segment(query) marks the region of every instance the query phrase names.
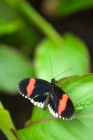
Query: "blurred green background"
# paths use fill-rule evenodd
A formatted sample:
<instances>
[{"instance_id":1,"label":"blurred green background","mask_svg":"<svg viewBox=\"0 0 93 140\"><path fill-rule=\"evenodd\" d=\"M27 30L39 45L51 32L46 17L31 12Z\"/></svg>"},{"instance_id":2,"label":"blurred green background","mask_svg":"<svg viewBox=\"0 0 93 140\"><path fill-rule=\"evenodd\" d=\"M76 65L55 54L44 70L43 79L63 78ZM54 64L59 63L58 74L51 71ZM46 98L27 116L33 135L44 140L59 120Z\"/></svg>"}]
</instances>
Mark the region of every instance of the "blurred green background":
<instances>
[{"instance_id":1,"label":"blurred green background","mask_svg":"<svg viewBox=\"0 0 93 140\"><path fill-rule=\"evenodd\" d=\"M86 74L93 71L93 46L93 0L75 0L77 1L71 0L32 0L27 1L19 0L1 0L0 3L0 99L5 108L9 111L11 115L15 125L18 130L23 127L25 121L27 121L31 114L32 104L23 98L19 95L17 90L17 86L20 80L29 77L35 77L44 79L50 82L52 77L51 64L49 59L49 55L50 56L52 64L53 73L53 77L68 69L73 68L71 71L64 73L57 78L57 80L65 76L69 76L77 74ZM0 130L0 139L6 140L5 136L4 136Z\"/></svg>"}]
</instances>

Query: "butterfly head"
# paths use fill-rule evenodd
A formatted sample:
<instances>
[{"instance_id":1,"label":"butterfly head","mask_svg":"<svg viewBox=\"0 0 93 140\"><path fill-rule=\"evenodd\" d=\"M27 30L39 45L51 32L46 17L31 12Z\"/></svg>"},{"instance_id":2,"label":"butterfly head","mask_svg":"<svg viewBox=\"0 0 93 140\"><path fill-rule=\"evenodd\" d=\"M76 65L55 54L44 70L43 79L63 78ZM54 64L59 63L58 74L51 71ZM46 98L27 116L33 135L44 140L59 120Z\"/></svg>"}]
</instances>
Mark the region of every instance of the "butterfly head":
<instances>
[{"instance_id":1,"label":"butterfly head","mask_svg":"<svg viewBox=\"0 0 93 140\"><path fill-rule=\"evenodd\" d=\"M54 85L56 82L55 78L52 78L51 81L51 85Z\"/></svg>"}]
</instances>

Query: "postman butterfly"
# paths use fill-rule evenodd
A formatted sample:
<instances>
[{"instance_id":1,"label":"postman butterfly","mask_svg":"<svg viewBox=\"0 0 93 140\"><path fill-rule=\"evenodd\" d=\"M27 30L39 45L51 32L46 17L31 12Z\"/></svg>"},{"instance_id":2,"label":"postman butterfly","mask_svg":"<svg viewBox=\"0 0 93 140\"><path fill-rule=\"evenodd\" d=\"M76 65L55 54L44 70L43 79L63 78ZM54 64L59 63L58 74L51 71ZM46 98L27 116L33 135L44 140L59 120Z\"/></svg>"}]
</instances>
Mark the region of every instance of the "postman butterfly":
<instances>
[{"instance_id":1,"label":"postman butterfly","mask_svg":"<svg viewBox=\"0 0 93 140\"><path fill-rule=\"evenodd\" d=\"M19 89L20 95L21 93L23 97L28 98L31 102L33 104L44 109L45 110L48 106L48 108L50 112L54 117L58 117L63 119L64 120L72 120L73 117L74 119L74 106L70 98L69 97L60 87L56 86L56 81L54 77L53 79L52 77L51 82L46 81L46 80L34 78L29 78L25 79L21 81L20 82L18 86L18 91Z\"/></svg>"}]
</instances>

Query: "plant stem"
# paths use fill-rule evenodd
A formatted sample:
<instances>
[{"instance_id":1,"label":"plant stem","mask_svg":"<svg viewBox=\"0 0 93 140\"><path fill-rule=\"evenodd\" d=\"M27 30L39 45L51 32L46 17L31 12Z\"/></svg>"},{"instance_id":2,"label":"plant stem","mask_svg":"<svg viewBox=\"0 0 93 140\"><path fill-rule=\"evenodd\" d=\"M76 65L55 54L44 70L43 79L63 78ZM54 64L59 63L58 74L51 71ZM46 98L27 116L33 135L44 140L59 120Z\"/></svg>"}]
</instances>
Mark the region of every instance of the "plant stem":
<instances>
[{"instance_id":1,"label":"plant stem","mask_svg":"<svg viewBox=\"0 0 93 140\"><path fill-rule=\"evenodd\" d=\"M48 22L37 12L36 11L30 4L29 5L27 1L23 1L17 6L19 6L19 10L20 10L28 17L31 22L33 21L36 26L40 27L38 28L42 30L44 34L48 36L51 40L57 44L57 46L60 46L61 42L62 44L63 39L62 38L52 26L49 22Z\"/></svg>"}]
</instances>

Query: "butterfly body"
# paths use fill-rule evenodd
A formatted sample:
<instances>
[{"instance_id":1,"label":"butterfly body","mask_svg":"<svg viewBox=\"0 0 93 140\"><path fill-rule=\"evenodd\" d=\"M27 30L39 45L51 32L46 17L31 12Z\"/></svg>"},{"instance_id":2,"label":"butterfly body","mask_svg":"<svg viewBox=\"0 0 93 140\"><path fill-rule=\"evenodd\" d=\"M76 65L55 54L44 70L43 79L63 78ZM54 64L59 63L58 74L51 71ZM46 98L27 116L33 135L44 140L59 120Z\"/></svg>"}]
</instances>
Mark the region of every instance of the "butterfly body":
<instances>
[{"instance_id":1,"label":"butterfly body","mask_svg":"<svg viewBox=\"0 0 93 140\"><path fill-rule=\"evenodd\" d=\"M62 119L68 120L72 119L74 115L74 108L73 104L71 100L65 92L59 87L55 85L56 82L54 78L52 80L51 78L51 83L48 82L48 81L41 79L32 78L28 78L23 80L19 83L18 87L20 94L26 98L27 98L35 105L44 109L44 110L48 107L49 110L51 114L55 117L64 118Z\"/></svg>"}]
</instances>

